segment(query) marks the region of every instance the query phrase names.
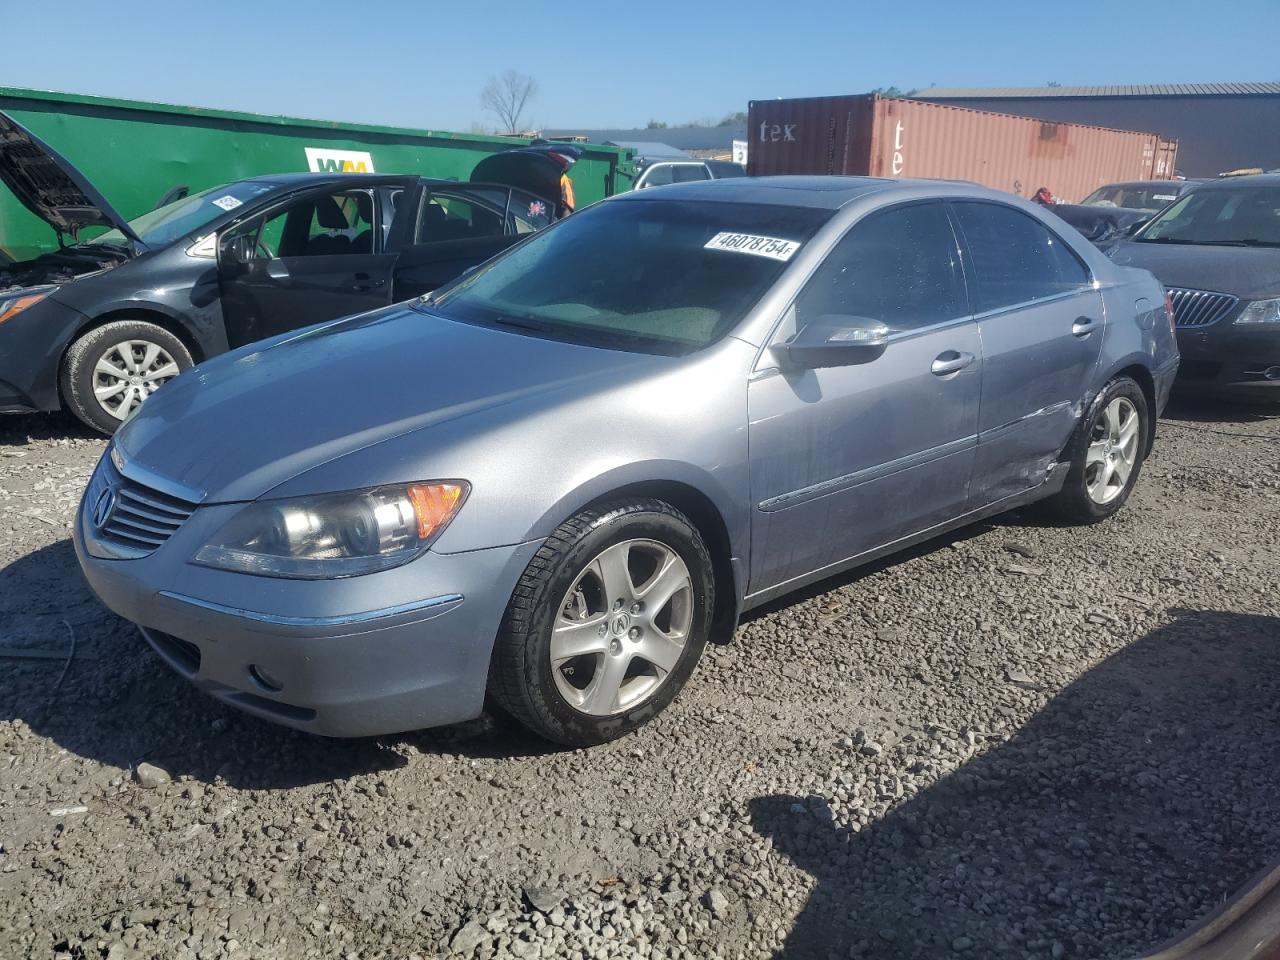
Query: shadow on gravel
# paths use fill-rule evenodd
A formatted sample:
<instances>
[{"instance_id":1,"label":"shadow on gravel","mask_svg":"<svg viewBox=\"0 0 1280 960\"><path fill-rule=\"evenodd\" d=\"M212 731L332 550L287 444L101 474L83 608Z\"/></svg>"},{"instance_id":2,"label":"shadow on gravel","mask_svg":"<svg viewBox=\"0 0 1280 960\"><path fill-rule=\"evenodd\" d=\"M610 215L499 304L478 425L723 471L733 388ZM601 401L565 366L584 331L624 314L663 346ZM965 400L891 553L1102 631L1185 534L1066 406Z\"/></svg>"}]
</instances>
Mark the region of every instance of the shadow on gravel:
<instances>
[{"instance_id":1,"label":"shadow on gravel","mask_svg":"<svg viewBox=\"0 0 1280 960\"><path fill-rule=\"evenodd\" d=\"M877 560L828 577L810 585L785 594L745 613L740 620L742 625L810 599L821 596L889 568L982 535L1001 525L1009 514L993 518L969 524L938 536L912 547L896 551Z\"/></svg>"},{"instance_id":2,"label":"shadow on gravel","mask_svg":"<svg viewBox=\"0 0 1280 960\"><path fill-rule=\"evenodd\" d=\"M0 416L0 446L22 446L34 440L81 439L106 439L103 435L91 430L68 412L29 414L10 416Z\"/></svg>"},{"instance_id":3,"label":"shadow on gravel","mask_svg":"<svg viewBox=\"0 0 1280 960\"><path fill-rule=\"evenodd\" d=\"M220 777L235 788L282 789L404 767L407 749L472 757L508 757L543 754L552 748L503 718L487 717L458 726L376 739L336 740L317 737L248 717L202 693L168 668L150 649L133 626L102 607L84 582L70 541L65 540L32 553L0 570L0 719L21 719L35 732L74 754L127 771L143 760L166 768L175 778L184 774L206 783ZM62 677L71 649L71 633L75 634L75 654ZM37 654L31 657L14 656L19 651Z\"/></svg>"},{"instance_id":4,"label":"shadow on gravel","mask_svg":"<svg viewBox=\"0 0 1280 960\"><path fill-rule=\"evenodd\" d=\"M1053 699L1010 740L977 757L856 833L842 826L842 814L821 797L767 796L750 801L754 828L817 882L780 955L788 959L839 957L1126 957L1168 939L1208 912L1280 850L1280 619L1212 611L1176 611L1176 619L1099 665Z\"/></svg>"},{"instance_id":5,"label":"shadow on gravel","mask_svg":"<svg viewBox=\"0 0 1280 960\"><path fill-rule=\"evenodd\" d=\"M1243 402L1185 395L1174 393L1161 419L1177 421L1207 423L1251 423L1272 420L1280 420L1280 405Z\"/></svg>"}]
</instances>

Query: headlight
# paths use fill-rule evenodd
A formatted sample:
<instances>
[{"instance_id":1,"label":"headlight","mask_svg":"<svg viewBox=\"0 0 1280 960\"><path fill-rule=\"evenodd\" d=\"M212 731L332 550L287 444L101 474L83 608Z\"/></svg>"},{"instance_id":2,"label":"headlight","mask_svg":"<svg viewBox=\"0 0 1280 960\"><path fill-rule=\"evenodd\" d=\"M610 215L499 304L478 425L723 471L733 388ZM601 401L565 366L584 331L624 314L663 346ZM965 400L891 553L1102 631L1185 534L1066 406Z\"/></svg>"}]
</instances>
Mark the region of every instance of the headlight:
<instances>
[{"instance_id":1,"label":"headlight","mask_svg":"<svg viewBox=\"0 0 1280 960\"><path fill-rule=\"evenodd\" d=\"M0 323L8 320L45 299L55 288L35 292L25 292L15 295L0 296Z\"/></svg>"},{"instance_id":2,"label":"headlight","mask_svg":"<svg viewBox=\"0 0 1280 960\"><path fill-rule=\"evenodd\" d=\"M1267 323L1280 323L1280 299L1271 299L1250 302L1234 322L1238 324Z\"/></svg>"},{"instance_id":3,"label":"headlight","mask_svg":"<svg viewBox=\"0 0 1280 960\"><path fill-rule=\"evenodd\" d=\"M464 503L470 487L465 481L445 481L383 487L354 492L258 502L247 506L227 522L211 541L196 552L192 562L220 569L282 578L325 579L357 576L398 566L421 554L440 535Z\"/></svg>"}]
</instances>

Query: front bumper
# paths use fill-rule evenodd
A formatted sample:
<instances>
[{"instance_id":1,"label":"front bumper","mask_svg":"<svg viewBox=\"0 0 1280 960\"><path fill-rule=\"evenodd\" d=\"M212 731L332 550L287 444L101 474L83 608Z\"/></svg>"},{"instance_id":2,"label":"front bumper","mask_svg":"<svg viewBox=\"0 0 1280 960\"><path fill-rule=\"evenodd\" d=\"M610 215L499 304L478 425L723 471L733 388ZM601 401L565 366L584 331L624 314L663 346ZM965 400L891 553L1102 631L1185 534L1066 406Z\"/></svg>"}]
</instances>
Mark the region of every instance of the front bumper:
<instances>
[{"instance_id":1,"label":"front bumper","mask_svg":"<svg viewBox=\"0 0 1280 960\"><path fill-rule=\"evenodd\" d=\"M169 541L148 556L132 560L102 559L89 554L85 539L92 536L82 505L73 530L79 562L93 591L114 612L140 626L147 641L171 667L212 696L259 717L317 734L342 737L386 734L468 720L481 713L493 643L512 589L539 544L535 542L458 554L427 553L403 567L367 576L327 581L280 580L213 570L187 563L199 540L238 505L200 507Z\"/></svg>"},{"instance_id":2,"label":"front bumper","mask_svg":"<svg viewBox=\"0 0 1280 960\"><path fill-rule=\"evenodd\" d=\"M1182 362L1176 386L1181 391L1234 398L1280 402L1280 324L1238 325L1226 320L1201 328L1178 328L1177 336Z\"/></svg>"},{"instance_id":3,"label":"front bumper","mask_svg":"<svg viewBox=\"0 0 1280 960\"><path fill-rule=\"evenodd\" d=\"M47 298L0 325L0 413L26 413L36 411L55 411L61 408L58 379L62 356L75 333L87 320L81 313L60 303L51 296Z\"/></svg>"}]
</instances>

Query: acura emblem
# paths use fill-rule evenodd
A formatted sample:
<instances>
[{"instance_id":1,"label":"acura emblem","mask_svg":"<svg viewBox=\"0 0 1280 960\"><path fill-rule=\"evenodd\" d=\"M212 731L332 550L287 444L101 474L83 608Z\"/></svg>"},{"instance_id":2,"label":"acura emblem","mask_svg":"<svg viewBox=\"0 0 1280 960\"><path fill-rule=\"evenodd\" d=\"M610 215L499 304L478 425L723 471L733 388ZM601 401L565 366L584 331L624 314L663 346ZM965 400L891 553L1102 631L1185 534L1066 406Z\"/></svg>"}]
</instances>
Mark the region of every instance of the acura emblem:
<instances>
[{"instance_id":1,"label":"acura emblem","mask_svg":"<svg viewBox=\"0 0 1280 960\"><path fill-rule=\"evenodd\" d=\"M92 522L96 531L101 532L111 518L116 501L116 492L113 486L108 486L102 492L94 503L92 511Z\"/></svg>"}]
</instances>

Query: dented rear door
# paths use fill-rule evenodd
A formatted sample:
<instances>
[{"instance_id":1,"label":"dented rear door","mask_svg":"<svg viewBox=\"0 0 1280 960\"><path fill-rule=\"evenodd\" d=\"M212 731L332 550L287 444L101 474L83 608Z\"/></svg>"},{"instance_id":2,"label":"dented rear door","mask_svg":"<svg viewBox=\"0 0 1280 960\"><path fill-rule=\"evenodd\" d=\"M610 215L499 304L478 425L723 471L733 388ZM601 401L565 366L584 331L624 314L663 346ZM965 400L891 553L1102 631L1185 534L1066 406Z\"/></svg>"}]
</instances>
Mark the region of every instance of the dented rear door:
<instances>
[{"instance_id":1,"label":"dented rear door","mask_svg":"<svg viewBox=\"0 0 1280 960\"><path fill-rule=\"evenodd\" d=\"M991 201L956 201L952 206L963 241L967 284L982 343L983 367L977 451L969 500L975 509L1022 492L1042 483L1072 434L1092 372L1099 359L1105 318L1101 296L1087 268L1066 243L1038 219L1015 207Z\"/></svg>"}]
</instances>

